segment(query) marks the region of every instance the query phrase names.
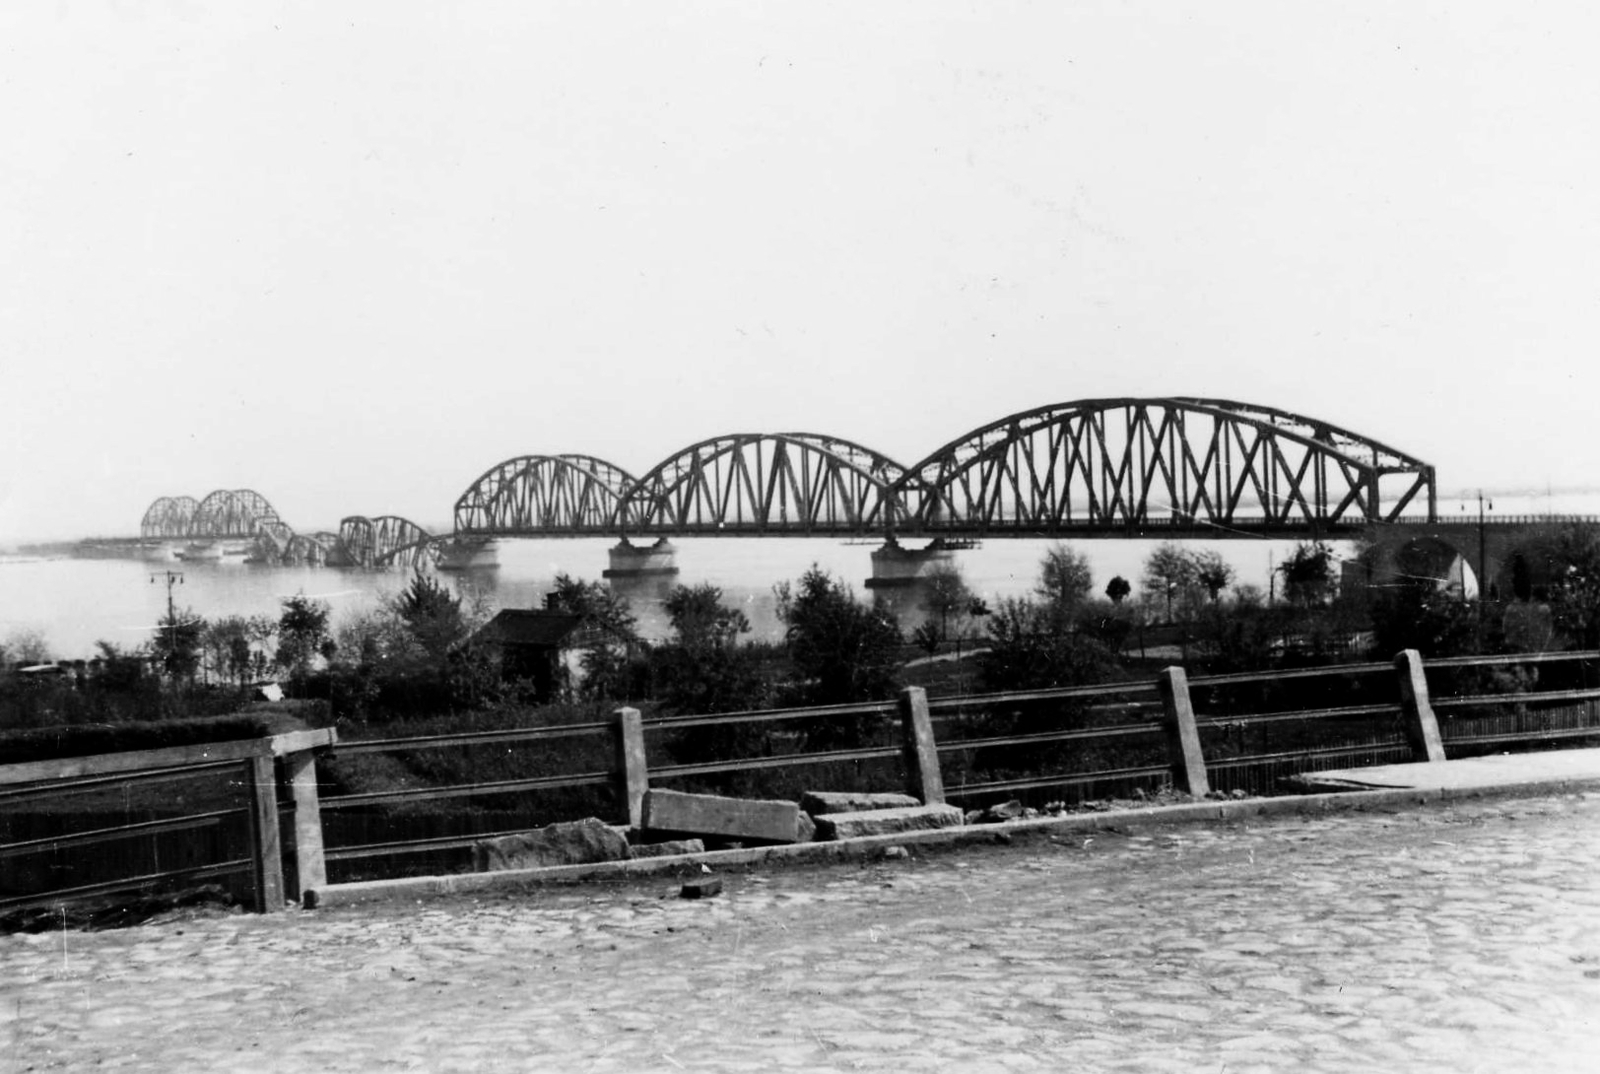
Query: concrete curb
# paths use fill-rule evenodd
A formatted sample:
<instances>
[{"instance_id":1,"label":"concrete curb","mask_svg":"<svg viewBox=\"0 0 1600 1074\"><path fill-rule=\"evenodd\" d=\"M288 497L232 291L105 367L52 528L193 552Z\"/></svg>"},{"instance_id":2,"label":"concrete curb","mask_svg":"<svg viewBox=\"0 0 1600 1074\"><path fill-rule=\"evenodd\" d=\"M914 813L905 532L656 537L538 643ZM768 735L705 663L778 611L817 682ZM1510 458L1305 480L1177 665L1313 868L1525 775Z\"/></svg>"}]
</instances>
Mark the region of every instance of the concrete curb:
<instances>
[{"instance_id":1,"label":"concrete curb","mask_svg":"<svg viewBox=\"0 0 1600 1074\"><path fill-rule=\"evenodd\" d=\"M1248 818L1351 812L1392 805L1417 806L1456 800L1533 796L1600 787L1600 777L1550 779L1463 788L1401 788L1232 800L1208 800L1178 805L1054 816L987 824L817 842L707 852L686 855L528 869L331 884L307 889L303 905L309 910L397 900L412 900L456 894L517 892L550 884L657 875L700 865L714 867L758 864L771 861L847 859L865 857L888 846L950 846L992 844L997 833L1072 832L1235 821Z\"/></svg>"}]
</instances>

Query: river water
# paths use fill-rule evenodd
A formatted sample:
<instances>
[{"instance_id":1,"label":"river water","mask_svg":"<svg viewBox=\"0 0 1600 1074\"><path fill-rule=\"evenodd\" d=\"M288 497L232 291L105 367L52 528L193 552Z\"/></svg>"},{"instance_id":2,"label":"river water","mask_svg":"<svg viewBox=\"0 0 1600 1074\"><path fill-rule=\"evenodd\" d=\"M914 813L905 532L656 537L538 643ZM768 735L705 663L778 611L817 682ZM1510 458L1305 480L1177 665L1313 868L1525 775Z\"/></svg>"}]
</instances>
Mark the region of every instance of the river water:
<instances>
[{"instance_id":1,"label":"river water","mask_svg":"<svg viewBox=\"0 0 1600 1074\"><path fill-rule=\"evenodd\" d=\"M67 659L94 656L98 639L129 649L147 641L167 606L166 571L182 575L171 591L175 605L209 618L230 615L279 615L282 599L301 593L329 604L333 624L376 608L407 584L406 572L331 568L291 568L223 562L156 562L127 559L26 558L0 556L0 643L29 631L41 634L53 657ZM722 588L725 603L744 610L758 639L781 637L773 585L798 579L813 563L853 586L864 600L874 596L863 585L871 574L870 553L876 545L812 538L708 538L676 540L678 576L612 582L613 588L628 599L646 637L659 638L668 630L661 604L672 585L709 582ZM501 540L498 568L441 573L448 586L479 591L491 609L540 607L557 573L598 581L614 539ZM1025 595L1037 581L1039 561L1054 541L989 540L977 548L958 552L955 560L970 588L987 599ZM1097 594L1118 573L1137 587L1143 563L1159 541L1107 539L1066 543L1090 558ZM1185 547L1216 549L1237 569L1237 582L1267 589L1272 562L1284 559L1295 543L1282 541L1195 541ZM895 610L907 630L922 619L915 597L898 600Z\"/></svg>"},{"instance_id":2,"label":"river water","mask_svg":"<svg viewBox=\"0 0 1600 1074\"><path fill-rule=\"evenodd\" d=\"M167 606L166 570L180 572L183 581L172 588L175 605L209 618L227 615L279 615L282 599L301 593L328 603L333 624L374 609L406 584L406 573L351 569L270 567L231 561L216 563L0 556L0 643L26 632L39 632L56 659L92 657L98 639L129 649L147 641ZM614 583L618 592L627 597L646 637L659 638L667 632L661 603L671 585L709 582L722 588L725 603L745 610L756 638L781 638L773 585L797 579L813 563L850 584L865 598L875 544L816 538L686 538L674 540L680 572L676 577ZM499 568L443 574L450 586L480 590L490 609L539 607L557 572L592 581L600 578L613 538L500 541ZM989 600L1026 595L1036 582L1041 558L1057 541L995 538L955 556L971 590ZM1061 542L1089 558L1097 594L1113 576L1122 575L1138 589L1143 564L1160 541L1111 538ZM1236 582L1268 590L1273 567L1293 552L1295 541L1242 540L1184 541L1186 549L1216 549L1236 571ZM1600 497L1592 494L1496 498L1497 514L1596 511ZM923 616L913 596L894 608L909 631ZM1476 502L1462 503L1440 496L1440 516L1476 512ZM1333 542L1337 557L1352 555L1349 543Z\"/></svg>"}]
</instances>

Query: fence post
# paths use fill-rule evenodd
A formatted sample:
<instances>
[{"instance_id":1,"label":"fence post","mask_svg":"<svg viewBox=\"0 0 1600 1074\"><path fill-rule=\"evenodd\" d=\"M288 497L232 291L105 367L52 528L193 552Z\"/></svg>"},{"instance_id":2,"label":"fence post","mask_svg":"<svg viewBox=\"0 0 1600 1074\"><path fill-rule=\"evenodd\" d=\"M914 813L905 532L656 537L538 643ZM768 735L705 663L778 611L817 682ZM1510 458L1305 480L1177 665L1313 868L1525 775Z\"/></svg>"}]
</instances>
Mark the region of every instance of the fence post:
<instances>
[{"instance_id":1,"label":"fence post","mask_svg":"<svg viewBox=\"0 0 1600 1074\"><path fill-rule=\"evenodd\" d=\"M907 792L927 805L944 804L945 797L941 771L925 691L922 687L905 687L899 694L898 704L902 725L903 741L902 745L907 776Z\"/></svg>"},{"instance_id":2,"label":"fence post","mask_svg":"<svg viewBox=\"0 0 1600 1074\"><path fill-rule=\"evenodd\" d=\"M1178 789L1198 798L1209 794L1210 788L1188 686L1185 668L1178 666L1170 666L1162 670L1158 678L1158 686L1164 710L1162 725L1166 735L1174 779Z\"/></svg>"},{"instance_id":3,"label":"fence post","mask_svg":"<svg viewBox=\"0 0 1600 1074\"><path fill-rule=\"evenodd\" d=\"M291 786L294 808L295 853L297 894L302 900L307 889L323 887L326 883L326 869L315 756L311 749L289 753L284 759Z\"/></svg>"},{"instance_id":4,"label":"fence post","mask_svg":"<svg viewBox=\"0 0 1600 1074\"><path fill-rule=\"evenodd\" d=\"M1432 763L1446 760L1436 717L1432 709L1422 658L1418 650L1406 649L1394 659L1399 683L1405 731L1415 761Z\"/></svg>"},{"instance_id":5,"label":"fence post","mask_svg":"<svg viewBox=\"0 0 1600 1074\"><path fill-rule=\"evenodd\" d=\"M257 907L260 912L280 912L285 903L274 755L265 747L263 753L247 759L245 763L251 806L250 810L254 885Z\"/></svg>"},{"instance_id":6,"label":"fence post","mask_svg":"<svg viewBox=\"0 0 1600 1074\"><path fill-rule=\"evenodd\" d=\"M643 826L643 800L648 784L648 772L640 711L631 707L622 707L614 712L614 725L616 756L616 772L619 792L624 802L629 826L637 829Z\"/></svg>"}]
</instances>

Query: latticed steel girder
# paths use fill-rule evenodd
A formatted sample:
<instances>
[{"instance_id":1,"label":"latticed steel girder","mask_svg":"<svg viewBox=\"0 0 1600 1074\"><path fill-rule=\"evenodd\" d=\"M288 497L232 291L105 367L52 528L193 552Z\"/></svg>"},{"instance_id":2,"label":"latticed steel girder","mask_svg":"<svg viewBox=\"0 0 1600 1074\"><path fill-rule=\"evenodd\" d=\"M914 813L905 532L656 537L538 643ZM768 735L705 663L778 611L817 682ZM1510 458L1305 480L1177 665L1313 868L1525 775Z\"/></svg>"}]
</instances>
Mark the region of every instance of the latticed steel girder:
<instances>
[{"instance_id":1,"label":"latticed steel girder","mask_svg":"<svg viewBox=\"0 0 1600 1074\"><path fill-rule=\"evenodd\" d=\"M810 433L729 434L693 444L664 461L638 480L625 496L622 518L628 531L641 533L856 534L890 526L902 515L888 491L905 472L901 465L881 453L847 440Z\"/></svg>"},{"instance_id":2,"label":"latticed steel girder","mask_svg":"<svg viewBox=\"0 0 1600 1074\"><path fill-rule=\"evenodd\" d=\"M1210 398L1092 399L1047 406L1005 417L946 445L910 469L892 492L910 516L909 528L934 532L987 533L1048 533L1170 528L1252 532L1321 533L1398 518L1419 495L1425 496L1429 518L1436 512L1433 467L1373 440L1325 422L1277 410Z\"/></svg>"},{"instance_id":3,"label":"latticed steel girder","mask_svg":"<svg viewBox=\"0 0 1600 1074\"><path fill-rule=\"evenodd\" d=\"M348 516L340 522L339 540L353 563L362 567L412 566L422 562L434 553L435 538L421 527L399 516L386 515L370 518L363 516Z\"/></svg>"},{"instance_id":4,"label":"latticed steel girder","mask_svg":"<svg viewBox=\"0 0 1600 1074\"><path fill-rule=\"evenodd\" d=\"M194 517L199 507L199 502L190 496L170 497L163 496L154 501L146 511L141 521L141 538L189 538L193 536Z\"/></svg>"},{"instance_id":5,"label":"latticed steel girder","mask_svg":"<svg viewBox=\"0 0 1600 1074\"><path fill-rule=\"evenodd\" d=\"M231 538L254 538L264 528L287 529L270 503L258 493L248 489L214 491L198 502L187 496L158 498L147 510L141 524L141 536L148 537L200 540Z\"/></svg>"},{"instance_id":6,"label":"latticed steel girder","mask_svg":"<svg viewBox=\"0 0 1600 1074\"><path fill-rule=\"evenodd\" d=\"M482 474L457 500L454 513L456 533L515 535L563 535L616 532L616 516L624 495L634 480L631 474L608 462L587 455L567 454L555 456L529 455L508 459Z\"/></svg>"},{"instance_id":7,"label":"latticed steel girder","mask_svg":"<svg viewBox=\"0 0 1600 1074\"><path fill-rule=\"evenodd\" d=\"M253 537L264 526L281 523L280 518L270 503L258 493L249 489L216 490L200 501L193 520L193 536L197 538L238 538Z\"/></svg>"},{"instance_id":8,"label":"latticed steel girder","mask_svg":"<svg viewBox=\"0 0 1600 1074\"><path fill-rule=\"evenodd\" d=\"M340 543L338 535L320 532L316 534L296 534L291 537L281 555L281 562L298 566L323 566L336 556Z\"/></svg>"}]
</instances>

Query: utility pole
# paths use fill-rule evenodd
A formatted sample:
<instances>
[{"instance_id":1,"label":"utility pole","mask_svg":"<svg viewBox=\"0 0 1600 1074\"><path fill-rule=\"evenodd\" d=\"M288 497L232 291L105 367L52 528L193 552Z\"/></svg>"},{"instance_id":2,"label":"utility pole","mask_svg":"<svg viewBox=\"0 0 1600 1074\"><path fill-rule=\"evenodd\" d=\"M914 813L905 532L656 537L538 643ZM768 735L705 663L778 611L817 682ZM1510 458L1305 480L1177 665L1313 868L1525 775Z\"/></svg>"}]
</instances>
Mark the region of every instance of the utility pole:
<instances>
[{"instance_id":1,"label":"utility pole","mask_svg":"<svg viewBox=\"0 0 1600 1074\"><path fill-rule=\"evenodd\" d=\"M184 578L182 572L168 570L150 576L150 583L154 584L160 579L164 579L167 591L167 629L169 633L169 658L175 650L176 644L176 627L175 606L173 596L173 587L177 584L183 584Z\"/></svg>"}]
</instances>

